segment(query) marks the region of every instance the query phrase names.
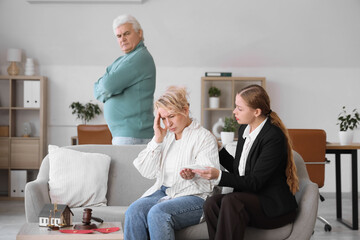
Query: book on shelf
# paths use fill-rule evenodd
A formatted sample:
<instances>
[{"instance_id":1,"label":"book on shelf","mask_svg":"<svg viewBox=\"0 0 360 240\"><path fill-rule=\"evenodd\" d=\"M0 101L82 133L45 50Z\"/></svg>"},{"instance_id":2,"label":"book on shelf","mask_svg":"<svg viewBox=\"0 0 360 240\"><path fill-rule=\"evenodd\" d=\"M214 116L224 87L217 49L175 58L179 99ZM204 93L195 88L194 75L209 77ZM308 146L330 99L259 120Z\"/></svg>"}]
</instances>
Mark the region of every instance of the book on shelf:
<instances>
[{"instance_id":1,"label":"book on shelf","mask_svg":"<svg viewBox=\"0 0 360 240\"><path fill-rule=\"evenodd\" d=\"M205 72L205 76L208 77L231 77L232 75L232 73L230 72Z\"/></svg>"}]
</instances>

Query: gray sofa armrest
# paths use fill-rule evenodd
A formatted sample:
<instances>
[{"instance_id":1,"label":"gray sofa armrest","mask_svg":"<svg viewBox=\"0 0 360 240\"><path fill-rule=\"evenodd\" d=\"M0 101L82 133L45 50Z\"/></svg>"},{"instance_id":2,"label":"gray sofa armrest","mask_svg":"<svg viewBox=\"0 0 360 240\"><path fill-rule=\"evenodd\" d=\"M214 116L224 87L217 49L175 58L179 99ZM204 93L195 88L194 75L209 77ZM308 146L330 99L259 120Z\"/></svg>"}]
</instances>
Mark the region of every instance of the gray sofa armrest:
<instances>
[{"instance_id":1,"label":"gray sofa armrest","mask_svg":"<svg viewBox=\"0 0 360 240\"><path fill-rule=\"evenodd\" d=\"M25 213L27 222L38 222L38 215L42 209L44 205L50 203L49 189L48 185L49 175L49 158L47 155L43 160L40 167L39 172L35 181L28 182L25 187Z\"/></svg>"},{"instance_id":2,"label":"gray sofa armrest","mask_svg":"<svg viewBox=\"0 0 360 240\"><path fill-rule=\"evenodd\" d=\"M37 180L27 183L25 187L25 205L26 221L29 222L38 222L38 215L42 209L44 205L50 203L49 191L48 184L47 180L43 179L39 180L37 178Z\"/></svg>"}]
</instances>

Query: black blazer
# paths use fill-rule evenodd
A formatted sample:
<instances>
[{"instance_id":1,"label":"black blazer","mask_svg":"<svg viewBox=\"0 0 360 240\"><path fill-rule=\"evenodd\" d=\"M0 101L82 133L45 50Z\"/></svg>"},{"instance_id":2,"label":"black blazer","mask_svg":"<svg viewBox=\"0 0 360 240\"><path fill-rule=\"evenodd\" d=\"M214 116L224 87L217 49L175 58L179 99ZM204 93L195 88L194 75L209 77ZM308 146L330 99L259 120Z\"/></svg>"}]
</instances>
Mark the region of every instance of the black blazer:
<instances>
[{"instance_id":1,"label":"black blazer","mask_svg":"<svg viewBox=\"0 0 360 240\"><path fill-rule=\"evenodd\" d=\"M248 192L258 194L264 213L270 217L276 217L290 212L297 208L297 203L295 198L286 182L286 175L285 173L287 161L287 148L286 139L281 129L271 124L270 119L268 119L262 129L259 133L252 146L249 153L245 168L245 176L239 176L238 168L241 154L245 140L241 137L247 125L241 125L238 132L238 138L235 159L224 148L219 152L220 162L223 167L230 172L223 171L219 186L225 186L234 188L234 192Z\"/></svg>"}]
</instances>

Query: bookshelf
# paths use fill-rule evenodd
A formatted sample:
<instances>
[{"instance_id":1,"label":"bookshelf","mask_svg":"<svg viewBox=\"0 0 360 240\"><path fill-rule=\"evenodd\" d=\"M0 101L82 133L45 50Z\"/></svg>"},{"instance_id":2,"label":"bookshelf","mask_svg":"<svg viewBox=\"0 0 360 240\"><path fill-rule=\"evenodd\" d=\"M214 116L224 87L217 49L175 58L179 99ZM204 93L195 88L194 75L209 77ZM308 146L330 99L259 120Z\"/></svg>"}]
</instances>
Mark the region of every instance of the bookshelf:
<instances>
[{"instance_id":1,"label":"bookshelf","mask_svg":"<svg viewBox=\"0 0 360 240\"><path fill-rule=\"evenodd\" d=\"M265 88L266 84L266 80L265 77L201 77L201 122L202 126L211 131L214 124L221 118L224 120L225 117L229 117L233 115L232 113L235 107L235 101L236 93L245 87L250 85L255 84L259 85ZM220 104L219 108L209 108L209 100L208 89L213 86L218 87L221 91Z\"/></svg>"},{"instance_id":2,"label":"bookshelf","mask_svg":"<svg viewBox=\"0 0 360 240\"><path fill-rule=\"evenodd\" d=\"M0 198L8 198L12 196L11 187L12 189L11 175L12 171L26 171L27 179L36 174L40 166L42 160L46 153L46 146L47 128L46 117L47 113L46 109L47 103L46 95L47 89L47 79L43 76L0 76L0 172L2 183L0 186ZM28 128L29 125L32 133L27 137L25 128Z\"/></svg>"}]
</instances>

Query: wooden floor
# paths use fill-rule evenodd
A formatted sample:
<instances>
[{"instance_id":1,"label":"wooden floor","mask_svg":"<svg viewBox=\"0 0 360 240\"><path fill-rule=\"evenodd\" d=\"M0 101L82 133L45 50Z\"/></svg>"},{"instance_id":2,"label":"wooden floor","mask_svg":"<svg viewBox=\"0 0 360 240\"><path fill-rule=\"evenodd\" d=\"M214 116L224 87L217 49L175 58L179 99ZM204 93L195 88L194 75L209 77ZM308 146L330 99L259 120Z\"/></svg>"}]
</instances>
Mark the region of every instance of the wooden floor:
<instances>
[{"instance_id":1,"label":"wooden floor","mask_svg":"<svg viewBox=\"0 0 360 240\"><path fill-rule=\"evenodd\" d=\"M324 202L319 203L319 214L329 221L332 226L332 232L325 232L323 223L318 220L316 223L313 236L310 238L313 240L336 240L340 239L345 240L360 240L360 231L356 231L352 230L340 223L336 219L336 210L335 198L334 194L323 194L326 199ZM0 201L0 240L16 240L16 235L19 230L21 226L25 222L24 205L22 201ZM350 220L351 218L351 209L350 194L348 198L347 196L343 201L343 215L345 219Z\"/></svg>"}]
</instances>

